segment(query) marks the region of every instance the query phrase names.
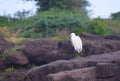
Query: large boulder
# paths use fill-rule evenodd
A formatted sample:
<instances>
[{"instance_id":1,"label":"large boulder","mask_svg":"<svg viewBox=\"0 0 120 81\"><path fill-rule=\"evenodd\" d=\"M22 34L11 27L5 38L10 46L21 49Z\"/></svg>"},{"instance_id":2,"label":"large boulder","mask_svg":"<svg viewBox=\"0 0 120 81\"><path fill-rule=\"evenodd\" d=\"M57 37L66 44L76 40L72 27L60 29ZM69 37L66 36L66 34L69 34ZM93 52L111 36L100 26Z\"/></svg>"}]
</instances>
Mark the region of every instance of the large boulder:
<instances>
[{"instance_id":1,"label":"large boulder","mask_svg":"<svg viewBox=\"0 0 120 81\"><path fill-rule=\"evenodd\" d=\"M62 41L47 39L40 39L38 40L26 40L22 41L20 45L21 45L22 48L21 49L24 55L27 56L27 57L31 63L33 63L37 65L41 65L49 63L53 61L60 60L67 60L75 57L76 55L76 53L72 45L71 44L70 40L62 40ZM110 38L110 36L113 37L112 35L105 36L95 35L87 33L84 33L79 36L82 38L83 44L83 56L93 55L106 53L118 51L120 50L120 42L119 37L115 36L112 40L112 38Z\"/></svg>"},{"instance_id":2,"label":"large boulder","mask_svg":"<svg viewBox=\"0 0 120 81\"><path fill-rule=\"evenodd\" d=\"M119 70L117 65L113 63L98 63L96 67L96 77L99 78L103 79L108 78L110 78L118 75Z\"/></svg>"},{"instance_id":3,"label":"large boulder","mask_svg":"<svg viewBox=\"0 0 120 81\"><path fill-rule=\"evenodd\" d=\"M28 70L23 68L21 69L15 69L12 71L11 71L0 73L0 81L23 81L23 76L27 71Z\"/></svg>"},{"instance_id":4,"label":"large boulder","mask_svg":"<svg viewBox=\"0 0 120 81\"><path fill-rule=\"evenodd\" d=\"M96 77L95 76L96 72L95 71L95 67L89 67L89 68L75 69L76 70L65 71L53 74L49 74L48 76L48 80L51 81L96 81Z\"/></svg>"},{"instance_id":5,"label":"large boulder","mask_svg":"<svg viewBox=\"0 0 120 81\"><path fill-rule=\"evenodd\" d=\"M6 67L7 69L7 65L5 64L5 60L1 58L0 59L0 71L3 71Z\"/></svg>"},{"instance_id":6,"label":"large boulder","mask_svg":"<svg viewBox=\"0 0 120 81\"><path fill-rule=\"evenodd\" d=\"M83 56L86 56L96 54L102 54L112 52L119 51L120 49L120 36L118 35L109 35L103 36L99 35L95 35L87 33L84 33L79 36L82 38L83 42Z\"/></svg>"},{"instance_id":7,"label":"large boulder","mask_svg":"<svg viewBox=\"0 0 120 81\"><path fill-rule=\"evenodd\" d=\"M28 80L35 81L40 81L38 80L43 81L48 81L49 80L47 76L50 74L54 74L55 73L67 71L81 68L87 67L91 67L96 65L96 62L88 61L87 60L85 61L73 60L75 61L61 60L60 61L56 61L49 64L38 67L35 67L28 71L28 72L25 76L25 77L24 81L30 81Z\"/></svg>"},{"instance_id":8,"label":"large boulder","mask_svg":"<svg viewBox=\"0 0 120 81\"><path fill-rule=\"evenodd\" d=\"M120 35L116 34L107 35L101 36L103 35L96 35L89 33L85 33L87 32L80 34L80 37L82 37L89 40L94 40L98 39L101 40L105 39L110 40L120 40Z\"/></svg>"},{"instance_id":9,"label":"large boulder","mask_svg":"<svg viewBox=\"0 0 120 81\"><path fill-rule=\"evenodd\" d=\"M23 56L25 55L17 54L10 54L6 56L5 62L7 66L21 67L27 65L29 62L27 58L28 57Z\"/></svg>"},{"instance_id":10,"label":"large boulder","mask_svg":"<svg viewBox=\"0 0 120 81\"><path fill-rule=\"evenodd\" d=\"M70 59L74 57L74 52L73 54L74 50L73 47L71 45L70 41L57 41L48 39L45 39L41 40L26 40L21 42L21 48L22 46L21 50L26 57L27 55L27 57L31 63L38 65L42 65L50 62L62 59L64 60L66 59Z\"/></svg>"},{"instance_id":11,"label":"large boulder","mask_svg":"<svg viewBox=\"0 0 120 81\"><path fill-rule=\"evenodd\" d=\"M82 57L76 58L69 60L61 60L44 65L32 68L32 69L27 72L25 76L24 81L47 81L51 80L56 81L62 81L62 78L67 81L69 80L71 81L82 81L77 79L78 78L83 78L81 79L85 81L89 81L89 80L84 80L85 76L86 78L88 77L94 77L93 80L94 81L108 81L108 80L111 81L120 81L120 78L117 76L120 76L120 66L119 68L120 60L120 51L116 52L115 52L104 54L98 55L94 55L86 57ZM90 76L91 75L81 76L83 75L79 76L76 76L75 78L74 73L75 72L78 70L77 74L83 74L81 73L86 74L81 70L85 70L86 72L85 68L89 68L92 67L96 67L94 68L95 74L92 73L91 69L87 69L86 75L87 73L90 74L94 74ZM69 79L73 77L73 80L71 80ZM62 71L63 77L61 74ZM92 81L91 78L90 78L90 81L91 81ZM66 76L68 78L68 80L67 78L66 80ZM69 76L69 78L67 76ZM96 80L95 79L96 76ZM101 73L98 73L99 72ZM74 74L71 74L72 73Z\"/></svg>"},{"instance_id":12,"label":"large boulder","mask_svg":"<svg viewBox=\"0 0 120 81\"><path fill-rule=\"evenodd\" d=\"M0 54L2 54L6 51L4 50L8 50L14 47L14 44L9 42L4 39L0 37Z\"/></svg>"}]
</instances>

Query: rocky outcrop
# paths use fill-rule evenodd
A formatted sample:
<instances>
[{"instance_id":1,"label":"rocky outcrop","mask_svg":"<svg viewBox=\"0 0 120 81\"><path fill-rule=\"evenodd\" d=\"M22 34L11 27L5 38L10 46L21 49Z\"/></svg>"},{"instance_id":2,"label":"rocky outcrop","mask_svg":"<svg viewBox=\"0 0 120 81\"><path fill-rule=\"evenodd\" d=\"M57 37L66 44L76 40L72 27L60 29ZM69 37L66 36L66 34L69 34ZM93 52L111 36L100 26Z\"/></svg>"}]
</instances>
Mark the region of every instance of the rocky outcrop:
<instances>
[{"instance_id":1,"label":"rocky outcrop","mask_svg":"<svg viewBox=\"0 0 120 81\"><path fill-rule=\"evenodd\" d=\"M109 35L103 36L99 35L95 35L87 33L84 33L79 36L82 38L83 42L83 56L86 56L96 54L94 55L98 54L102 54L112 52L119 51L120 49L120 36L118 35Z\"/></svg>"},{"instance_id":2,"label":"rocky outcrop","mask_svg":"<svg viewBox=\"0 0 120 81\"><path fill-rule=\"evenodd\" d=\"M27 71L27 69L22 68L20 69L16 69L18 70L14 69L16 70L6 72L0 73L0 81L23 81L23 76Z\"/></svg>"},{"instance_id":3,"label":"rocky outcrop","mask_svg":"<svg viewBox=\"0 0 120 81\"><path fill-rule=\"evenodd\" d=\"M73 54L74 50L73 47L71 45L70 41L62 41L48 40L44 39L46 40L30 40L22 41L21 44L21 48L22 46L21 50L26 57L27 55L27 57L31 63L38 65L41 65L52 62L53 61L59 60L64 59L62 60L69 59L70 59L74 57L74 52Z\"/></svg>"},{"instance_id":4,"label":"rocky outcrop","mask_svg":"<svg viewBox=\"0 0 120 81\"><path fill-rule=\"evenodd\" d=\"M96 67L96 77L99 78L103 79L108 78L110 78L118 75L119 70L117 65L115 64L117 63L98 63Z\"/></svg>"},{"instance_id":5,"label":"rocky outcrop","mask_svg":"<svg viewBox=\"0 0 120 81\"><path fill-rule=\"evenodd\" d=\"M3 54L5 50L6 50L10 49L14 47L14 44L9 42L2 38L0 38L0 54Z\"/></svg>"},{"instance_id":6,"label":"rocky outcrop","mask_svg":"<svg viewBox=\"0 0 120 81\"><path fill-rule=\"evenodd\" d=\"M0 81L23 81L23 77L25 73L24 81L120 81L120 36L118 35L112 35L102 36L85 33L80 35L82 39L83 43L83 57L75 57L76 52L74 50L71 44L70 40L60 40L62 41L47 39L32 39L24 40L18 44L14 44L7 41L1 38L0 39ZM28 72L26 74L26 69L29 69L30 69ZM25 69L21 70L18 70L22 68L26 68ZM41 66L35 67L33 66L39 65ZM32 67L34 68L31 69L30 68ZM18 46L19 48L16 47Z\"/></svg>"},{"instance_id":7,"label":"rocky outcrop","mask_svg":"<svg viewBox=\"0 0 120 81\"><path fill-rule=\"evenodd\" d=\"M96 72L95 71L95 67L90 67L88 68L77 69L73 70L67 71L57 73L51 74L48 75L48 80L51 81L96 81L96 77L95 76Z\"/></svg>"},{"instance_id":8,"label":"rocky outcrop","mask_svg":"<svg viewBox=\"0 0 120 81\"><path fill-rule=\"evenodd\" d=\"M120 51L116 52L115 52L104 54L98 55L94 55L86 57L82 57L76 58L69 60L62 60L50 63L42 66L36 67L35 67L30 70L26 74L24 81L93 81L91 80L96 81L118 81L120 80L119 76L120 78ZM93 74L91 75L88 74ZM82 75L79 75L80 74ZM75 75L77 76L74 76Z\"/></svg>"},{"instance_id":9,"label":"rocky outcrop","mask_svg":"<svg viewBox=\"0 0 120 81\"><path fill-rule=\"evenodd\" d=\"M120 35L113 34L109 35L103 35L105 36L100 35L96 35L89 33L83 33L79 35L81 36L79 37L82 37L89 40L99 40L97 39L101 40L103 39L112 40L120 40Z\"/></svg>"},{"instance_id":10,"label":"rocky outcrop","mask_svg":"<svg viewBox=\"0 0 120 81\"><path fill-rule=\"evenodd\" d=\"M5 64L5 60L1 58L0 59L0 72L6 68L7 68L7 65Z\"/></svg>"},{"instance_id":11,"label":"rocky outcrop","mask_svg":"<svg viewBox=\"0 0 120 81\"><path fill-rule=\"evenodd\" d=\"M27 59L28 58L20 54L10 54L6 56L5 61L6 65L9 66L19 67L27 65L29 62L29 60Z\"/></svg>"},{"instance_id":12,"label":"rocky outcrop","mask_svg":"<svg viewBox=\"0 0 120 81\"><path fill-rule=\"evenodd\" d=\"M71 44L70 40L66 40L60 41L48 39L43 39L41 40L26 40L21 42L21 45L22 49L21 49L24 55L27 56L27 57L31 63L38 65L42 65L45 64L58 60L66 60L74 58L76 53L72 45ZM118 51L120 50L120 43L119 36L115 36L115 39L113 35L109 35L105 36L96 35L85 33L83 34L81 34L80 37L82 38L83 44L83 56L87 56L92 55L108 53Z\"/></svg>"}]
</instances>

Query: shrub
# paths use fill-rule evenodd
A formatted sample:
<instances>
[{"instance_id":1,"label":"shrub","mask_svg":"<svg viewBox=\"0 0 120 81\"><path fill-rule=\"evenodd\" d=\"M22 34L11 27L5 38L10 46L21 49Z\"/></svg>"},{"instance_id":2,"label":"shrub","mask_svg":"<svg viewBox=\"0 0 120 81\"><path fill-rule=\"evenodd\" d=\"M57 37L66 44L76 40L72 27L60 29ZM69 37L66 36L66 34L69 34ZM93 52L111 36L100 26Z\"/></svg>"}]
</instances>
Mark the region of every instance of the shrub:
<instances>
[{"instance_id":1,"label":"shrub","mask_svg":"<svg viewBox=\"0 0 120 81\"><path fill-rule=\"evenodd\" d=\"M54 8L48 11L41 12L34 16L26 19L22 19L21 21L15 23L20 23L13 26L15 27L12 27L12 29L17 30L17 29L21 29L21 33L17 36L19 37L34 38L42 37L46 37L55 36L57 32L62 31L64 28L74 32L79 32L79 33L84 31L85 30L84 28L86 24L89 20L88 16L86 14L79 10L80 11L73 12L57 9Z\"/></svg>"},{"instance_id":2,"label":"shrub","mask_svg":"<svg viewBox=\"0 0 120 81\"><path fill-rule=\"evenodd\" d=\"M6 27L11 25L11 24L6 17L0 16L0 27Z\"/></svg>"},{"instance_id":3,"label":"shrub","mask_svg":"<svg viewBox=\"0 0 120 81\"><path fill-rule=\"evenodd\" d=\"M92 20L89 24L86 30L91 33L99 35L105 35L106 33L106 24L103 22L105 21L99 18L95 18L97 19Z\"/></svg>"},{"instance_id":4,"label":"shrub","mask_svg":"<svg viewBox=\"0 0 120 81\"><path fill-rule=\"evenodd\" d=\"M106 33L109 34L120 34L120 20L116 20L108 19L103 20L105 21L106 27L106 31L107 29Z\"/></svg>"}]
</instances>

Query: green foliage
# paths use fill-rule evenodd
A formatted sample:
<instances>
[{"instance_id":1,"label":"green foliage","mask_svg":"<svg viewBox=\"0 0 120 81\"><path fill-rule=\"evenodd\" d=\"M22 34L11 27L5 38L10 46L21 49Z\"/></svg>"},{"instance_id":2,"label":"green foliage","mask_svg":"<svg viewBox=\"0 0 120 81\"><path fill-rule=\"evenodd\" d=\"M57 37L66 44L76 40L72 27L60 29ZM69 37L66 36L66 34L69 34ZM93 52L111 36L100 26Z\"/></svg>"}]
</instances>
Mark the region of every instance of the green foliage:
<instances>
[{"instance_id":1,"label":"green foliage","mask_svg":"<svg viewBox=\"0 0 120 81\"><path fill-rule=\"evenodd\" d=\"M87 30L90 34L91 33L99 35L105 35L106 33L106 24L103 22L105 21L100 18L97 18L93 20L89 23Z\"/></svg>"},{"instance_id":2,"label":"green foliage","mask_svg":"<svg viewBox=\"0 0 120 81\"><path fill-rule=\"evenodd\" d=\"M55 36L51 38L54 40L63 40L69 37L68 35L63 35L61 36Z\"/></svg>"},{"instance_id":3,"label":"green foliage","mask_svg":"<svg viewBox=\"0 0 120 81\"><path fill-rule=\"evenodd\" d=\"M114 20L120 20L120 12L115 12L117 13L113 13L111 14L111 18Z\"/></svg>"},{"instance_id":4,"label":"green foliage","mask_svg":"<svg viewBox=\"0 0 120 81\"><path fill-rule=\"evenodd\" d=\"M88 1L86 0L33 0L32 1L36 1L36 5L38 6L38 13L39 11L43 11L50 10L52 8L57 8L67 10L72 10L75 11L73 10L77 8L82 10L85 11L86 11L86 6L89 6L90 5ZM31 1L31 0L25 0L27 1Z\"/></svg>"},{"instance_id":5,"label":"green foliage","mask_svg":"<svg viewBox=\"0 0 120 81\"><path fill-rule=\"evenodd\" d=\"M23 10L22 12L20 11L16 12L14 15L14 17L18 19L22 19L27 17L28 14L29 16L30 11Z\"/></svg>"},{"instance_id":6,"label":"green foliage","mask_svg":"<svg viewBox=\"0 0 120 81\"><path fill-rule=\"evenodd\" d=\"M61 31L65 28L71 30L69 31L78 32L83 32L86 24L89 20L88 16L83 12L81 11L72 12L64 10L61 10L59 9L54 8L48 11L41 12L38 14L32 17L25 19L23 19L18 22L17 21L13 28L12 29L16 30L21 29L21 33L17 36L20 37L33 38L48 37L56 35L57 32Z\"/></svg>"},{"instance_id":7,"label":"green foliage","mask_svg":"<svg viewBox=\"0 0 120 81\"><path fill-rule=\"evenodd\" d=\"M16 69L12 66L10 67L6 69L5 68L5 72L10 72L15 70Z\"/></svg>"},{"instance_id":8,"label":"green foliage","mask_svg":"<svg viewBox=\"0 0 120 81\"><path fill-rule=\"evenodd\" d=\"M104 19L104 21L106 25L106 31L107 29L106 34L120 34L120 20L116 20L108 19Z\"/></svg>"},{"instance_id":9,"label":"green foliage","mask_svg":"<svg viewBox=\"0 0 120 81\"><path fill-rule=\"evenodd\" d=\"M6 17L0 16L0 27L6 27L11 25L11 24Z\"/></svg>"}]
</instances>

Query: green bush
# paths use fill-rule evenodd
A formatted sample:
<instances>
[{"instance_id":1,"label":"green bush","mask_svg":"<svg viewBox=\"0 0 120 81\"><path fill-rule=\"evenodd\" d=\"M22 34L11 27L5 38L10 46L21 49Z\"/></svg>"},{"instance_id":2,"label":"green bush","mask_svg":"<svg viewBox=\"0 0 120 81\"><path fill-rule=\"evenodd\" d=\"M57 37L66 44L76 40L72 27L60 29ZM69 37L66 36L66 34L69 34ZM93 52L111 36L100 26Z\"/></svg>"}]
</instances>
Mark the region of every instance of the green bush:
<instances>
[{"instance_id":1,"label":"green bush","mask_svg":"<svg viewBox=\"0 0 120 81\"><path fill-rule=\"evenodd\" d=\"M120 20L116 20L108 19L103 20L105 21L106 27L106 31L107 29L106 33L109 34L120 34Z\"/></svg>"},{"instance_id":2,"label":"green bush","mask_svg":"<svg viewBox=\"0 0 120 81\"><path fill-rule=\"evenodd\" d=\"M103 22L105 21L99 18L97 18L93 20L88 24L88 26L86 30L90 33L96 34L99 35L105 35L106 33L106 24Z\"/></svg>"},{"instance_id":3,"label":"green bush","mask_svg":"<svg viewBox=\"0 0 120 81\"><path fill-rule=\"evenodd\" d=\"M11 25L11 24L8 20L8 19L2 16L0 16L0 27L6 27Z\"/></svg>"},{"instance_id":4,"label":"green bush","mask_svg":"<svg viewBox=\"0 0 120 81\"><path fill-rule=\"evenodd\" d=\"M65 27L65 29L69 29L70 31L75 32L81 33L81 32L85 31L85 26L86 24L89 20L88 16L86 14L79 10L80 11L70 12L72 11L68 11L52 8L54 9L52 9L48 11L41 12L34 16L26 19L23 19L18 22L15 22L17 23L13 25L15 26L11 28L15 30L21 29L21 33L17 36L19 37L34 38L42 37L46 37L55 36L57 32L62 31Z\"/></svg>"}]
</instances>

